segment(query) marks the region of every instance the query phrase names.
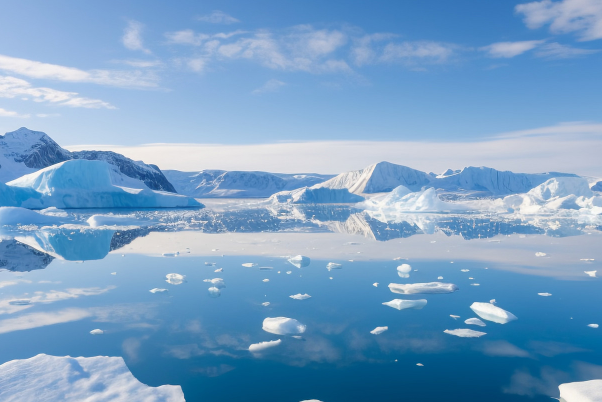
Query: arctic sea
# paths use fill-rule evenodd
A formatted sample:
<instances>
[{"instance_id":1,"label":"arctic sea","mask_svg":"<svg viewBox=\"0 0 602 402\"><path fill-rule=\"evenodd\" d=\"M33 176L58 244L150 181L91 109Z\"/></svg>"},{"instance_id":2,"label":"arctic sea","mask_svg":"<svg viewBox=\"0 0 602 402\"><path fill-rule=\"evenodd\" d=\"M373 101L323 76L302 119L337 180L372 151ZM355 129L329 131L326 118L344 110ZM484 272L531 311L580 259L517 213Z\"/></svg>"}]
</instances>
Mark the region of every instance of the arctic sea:
<instances>
[{"instance_id":1,"label":"arctic sea","mask_svg":"<svg viewBox=\"0 0 602 402\"><path fill-rule=\"evenodd\" d=\"M26 359L41 353L58 356L122 356L133 375L147 385L180 384L187 401L299 401L315 399L326 402L361 401L546 401L558 396L558 384L602 377L602 330L587 325L602 323L602 282L592 270L602 274L602 235L597 227L569 220L502 221L483 215L414 214L395 222L371 221L350 207L319 207L282 211L228 207L222 211L137 211L137 219L155 222L145 227L115 228L99 236L101 229L4 228L0 245L0 343L0 364L15 359ZM470 307L475 302L492 303L519 318L503 325L483 319L485 326L466 325L465 320L478 317ZM398 294L390 292L389 283L405 284L430 282L453 283L459 290L444 294ZM296 337L265 332L261 325L267 317L291 317L307 327ZM424 308L399 310L382 304L396 299L428 301ZM479 338L458 338L443 331L466 328L487 333ZM256 353L249 352L249 345L281 339L280 343ZM299 269L287 260L299 254L311 258L310 264ZM209 292L215 283L205 281L220 277L225 287ZM409 263L411 270L400 275L396 267ZM312 297L297 301L289 296L306 293ZM377 335L369 332L384 325L389 329ZM86 219L89 215L82 211L70 213ZM104 331L102 335L89 334L94 328ZM330 262L342 265L328 270ZM152 293L151 288L168 291Z\"/></svg>"}]
</instances>

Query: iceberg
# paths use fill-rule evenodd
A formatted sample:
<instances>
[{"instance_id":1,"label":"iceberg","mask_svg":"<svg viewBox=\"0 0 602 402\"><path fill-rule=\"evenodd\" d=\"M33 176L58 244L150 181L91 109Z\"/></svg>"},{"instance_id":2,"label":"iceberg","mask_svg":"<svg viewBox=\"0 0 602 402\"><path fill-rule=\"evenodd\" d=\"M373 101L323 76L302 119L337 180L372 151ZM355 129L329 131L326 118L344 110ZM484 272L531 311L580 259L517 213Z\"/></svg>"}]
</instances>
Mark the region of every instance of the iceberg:
<instances>
[{"instance_id":1,"label":"iceberg","mask_svg":"<svg viewBox=\"0 0 602 402\"><path fill-rule=\"evenodd\" d=\"M151 224L151 221L139 220L135 216L119 215L92 215L87 221L90 227L95 228L105 226L147 226Z\"/></svg>"},{"instance_id":2,"label":"iceberg","mask_svg":"<svg viewBox=\"0 0 602 402\"><path fill-rule=\"evenodd\" d=\"M220 288L212 286L213 287L208 288L208 290L209 296L215 298L220 296L221 295L221 291Z\"/></svg>"},{"instance_id":3,"label":"iceberg","mask_svg":"<svg viewBox=\"0 0 602 402\"><path fill-rule=\"evenodd\" d=\"M482 326L486 326L486 324L481 320L477 318L471 318L466 320L465 319L465 324L472 325Z\"/></svg>"},{"instance_id":4,"label":"iceberg","mask_svg":"<svg viewBox=\"0 0 602 402\"><path fill-rule=\"evenodd\" d=\"M143 182L126 176L119 172L117 167L102 161L76 159L59 163L21 177L5 184L0 184L0 206L10 206L37 209L52 207L62 208L143 208L204 207L201 203L192 198L162 191L150 190ZM116 178L121 178L123 183L115 184Z\"/></svg>"},{"instance_id":5,"label":"iceberg","mask_svg":"<svg viewBox=\"0 0 602 402\"><path fill-rule=\"evenodd\" d=\"M585 274L591 277L596 277L597 270L592 270L594 271L584 271Z\"/></svg>"},{"instance_id":6,"label":"iceberg","mask_svg":"<svg viewBox=\"0 0 602 402\"><path fill-rule=\"evenodd\" d=\"M104 334L104 331L100 329L95 329L91 331L90 330L90 334L95 335L99 335Z\"/></svg>"},{"instance_id":7,"label":"iceberg","mask_svg":"<svg viewBox=\"0 0 602 402\"><path fill-rule=\"evenodd\" d=\"M486 320L498 323L503 324L507 323L511 321L517 320L517 317L513 314L494 305L489 303L474 302L470 307L478 316Z\"/></svg>"},{"instance_id":8,"label":"iceberg","mask_svg":"<svg viewBox=\"0 0 602 402\"><path fill-rule=\"evenodd\" d=\"M262 329L267 332L279 335L283 335L300 334L304 333L306 329L306 325L301 324L300 322L294 319L285 317L277 317L273 318L267 317L269 318L264 319Z\"/></svg>"},{"instance_id":9,"label":"iceberg","mask_svg":"<svg viewBox=\"0 0 602 402\"><path fill-rule=\"evenodd\" d=\"M540 296L548 297L553 295L550 293L544 292L546 293L538 293L539 297Z\"/></svg>"},{"instance_id":10,"label":"iceberg","mask_svg":"<svg viewBox=\"0 0 602 402\"><path fill-rule=\"evenodd\" d=\"M395 299L388 302L385 302L381 304L400 310L409 309L421 309L427 304L427 300L423 299L415 300L409 300Z\"/></svg>"},{"instance_id":11,"label":"iceberg","mask_svg":"<svg viewBox=\"0 0 602 402\"><path fill-rule=\"evenodd\" d=\"M329 262L326 267L330 272L333 269L342 269L342 264L335 263L333 262Z\"/></svg>"},{"instance_id":12,"label":"iceberg","mask_svg":"<svg viewBox=\"0 0 602 402\"><path fill-rule=\"evenodd\" d=\"M594 328L595 329L599 327L599 324L588 324L587 326L591 328Z\"/></svg>"},{"instance_id":13,"label":"iceberg","mask_svg":"<svg viewBox=\"0 0 602 402\"><path fill-rule=\"evenodd\" d=\"M261 305L266 307L270 305L270 302L265 302L261 303Z\"/></svg>"},{"instance_id":14,"label":"iceberg","mask_svg":"<svg viewBox=\"0 0 602 402\"><path fill-rule=\"evenodd\" d=\"M377 335L381 334L386 331L388 330L388 326L385 326L381 327L377 327L373 330L369 332L372 334Z\"/></svg>"},{"instance_id":15,"label":"iceberg","mask_svg":"<svg viewBox=\"0 0 602 402\"><path fill-rule=\"evenodd\" d=\"M602 401L602 380L589 380L591 381L575 382L560 384L559 387L561 401L568 402L597 402Z\"/></svg>"},{"instance_id":16,"label":"iceberg","mask_svg":"<svg viewBox=\"0 0 602 402\"><path fill-rule=\"evenodd\" d=\"M255 263L243 263L242 266L245 267L250 268L255 267L259 264Z\"/></svg>"},{"instance_id":17,"label":"iceberg","mask_svg":"<svg viewBox=\"0 0 602 402\"><path fill-rule=\"evenodd\" d=\"M154 294L159 293L163 293L168 292L168 290L163 288L154 288L148 291Z\"/></svg>"},{"instance_id":18,"label":"iceberg","mask_svg":"<svg viewBox=\"0 0 602 402\"><path fill-rule=\"evenodd\" d=\"M388 285L391 292L401 294L434 294L451 293L457 291L459 288L455 284L438 282L432 282L428 283L400 284L391 283Z\"/></svg>"},{"instance_id":19,"label":"iceberg","mask_svg":"<svg viewBox=\"0 0 602 402\"><path fill-rule=\"evenodd\" d=\"M398 265L397 270L398 276L402 278L409 278L410 275L408 274L410 273L412 269L410 265L408 264L403 264L399 266Z\"/></svg>"},{"instance_id":20,"label":"iceberg","mask_svg":"<svg viewBox=\"0 0 602 402\"><path fill-rule=\"evenodd\" d=\"M221 278L215 278L211 279L206 279L202 282L211 283L213 287L215 287L219 289L225 288L226 286L224 280Z\"/></svg>"},{"instance_id":21,"label":"iceberg","mask_svg":"<svg viewBox=\"0 0 602 402\"><path fill-rule=\"evenodd\" d=\"M254 344L251 344L248 349L251 353L259 353L271 348L275 347L281 344L282 340L278 339L278 340L262 342Z\"/></svg>"},{"instance_id":22,"label":"iceberg","mask_svg":"<svg viewBox=\"0 0 602 402\"><path fill-rule=\"evenodd\" d=\"M309 266L311 261L309 257L304 256L300 255L298 255L288 259L288 262L298 268L301 268Z\"/></svg>"},{"instance_id":23,"label":"iceberg","mask_svg":"<svg viewBox=\"0 0 602 402\"><path fill-rule=\"evenodd\" d=\"M486 335L486 333L469 329L461 329L449 330L448 329L444 330L444 334L445 333L459 337L466 337L470 338L481 337L481 336Z\"/></svg>"},{"instance_id":24,"label":"iceberg","mask_svg":"<svg viewBox=\"0 0 602 402\"><path fill-rule=\"evenodd\" d=\"M30 401L53 401L70 402L93 401L117 401L140 402L156 401L171 402L185 402L184 395L180 386L170 385L164 385L157 387L151 387L138 381L132 374L121 357L96 356L92 357L63 357L40 354L29 359L13 360L0 365L0 400L7 402Z\"/></svg>"},{"instance_id":25,"label":"iceberg","mask_svg":"<svg viewBox=\"0 0 602 402\"><path fill-rule=\"evenodd\" d=\"M288 296L291 298L297 300L305 300L311 298L311 296L310 295L306 293L307 294L300 294L299 292L299 294Z\"/></svg>"},{"instance_id":26,"label":"iceberg","mask_svg":"<svg viewBox=\"0 0 602 402\"><path fill-rule=\"evenodd\" d=\"M319 188L312 188L305 187L296 190L279 192L271 196L267 201L276 204L280 204L284 203L291 204L333 204L356 203L364 201L365 198L355 194L351 193L346 189L332 189L323 187Z\"/></svg>"},{"instance_id":27,"label":"iceberg","mask_svg":"<svg viewBox=\"0 0 602 402\"><path fill-rule=\"evenodd\" d=\"M166 275L166 282L171 284L173 285L177 285L181 284L185 281L185 277L186 276L175 273L171 273Z\"/></svg>"},{"instance_id":28,"label":"iceberg","mask_svg":"<svg viewBox=\"0 0 602 402\"><path fill-rule=\"evenodd\" d=\"M547 254L543 252L536 252L535 255L537 257L545 257Z\"/></svg>"},{"instance_id":29,"label":"iceberg","mask_svg":"<svg viewBox=\"0 0 602 402\"><path fill-rule=\"evenodd\" d=\"M442 201L438 196L437 191L433 188L428 188L416 192L412 192L407 188L400 186L381 199L375 198L364 203L365 206L368 211L377 211L386 214L394 215L403 212L436 212L459 211L468 211L473 209L466 205Z\"/></svg>"}]
</instances>

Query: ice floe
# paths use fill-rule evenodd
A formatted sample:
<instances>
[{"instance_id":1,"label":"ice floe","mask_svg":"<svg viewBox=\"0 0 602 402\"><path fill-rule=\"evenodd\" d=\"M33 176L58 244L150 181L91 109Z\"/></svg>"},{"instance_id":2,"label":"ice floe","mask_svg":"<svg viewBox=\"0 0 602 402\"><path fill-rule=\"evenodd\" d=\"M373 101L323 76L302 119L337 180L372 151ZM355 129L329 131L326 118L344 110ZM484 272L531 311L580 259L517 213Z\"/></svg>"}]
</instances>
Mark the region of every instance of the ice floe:
<instances>
[{"instance_id":1,"label":"ice floe","mask_svg":"<svg viewBox=\"0 0 602 402\"><path fill-rule=\"evenodd\" d=\"M373 283L374 288L375 287L378 287L379 283L377 282Z\"/></svg>"},{"instance_id":2,"label":"ice floe","mask_svg":"<svg viewBox=\"0 0 602 402\"><path fill-rule=\"evenodd\" d=\"M138 381L132 374L121 357L96 356L92 357L63 357L40 354L29 359L13 360L0 365L0 398L4 401L53 401L70 402L93 401L108 401L147 402L151 401L174 402L185 402L184 395L180 386L172 385L164 385L157 387L151 387Z\"/></svg>"},{"instance_id":3,"label":"ice floe","mask_svg":"<svg viewBox=\"0 0 602 402\"><path fill-rule=\"evenodd\" d=\"M436 279L441 280L445 279L442 277L444 276L440 276Z\"/></svg>"},{"instance_id":4,"label":"ice floe","mask_svg":"<svg viewBox=\"0 0 602 402\"><path fill-rule=\"evenodd\" d=\"M291 298L297 300L305 300L310 298L312 297L308 294L307 293L303 294L299 294L301 293L289 296Z\"/></svg>"},{"instance_id":5,"label":"ice floe","mask_svg":"<svg viewBox=\"0 0 602 402\"><path fill-rule=\"evenodd\" d=\"M333 262L329 262L326 267L329 271L335 269L342 269L342 264L335 263Z\"/></svg>"},{"instance_id":6,"label":"ice floe","mask_svg":"<svg viewBox=\"0 0 602 402\"><path fill-rule=\"evenodd\" d=\"M214 266L217 264L214 262L205 262L204 265L207 266Z\"/></svg>"},{"instance_id":7,"label":"ice floe","mask_svg":"<svg viewBox=\"0 0 602 402\"><path fill-rule=\"evenodd\" d=\"M502 324L504 324L517 319L517 317L513 314L496 306L491 303L487 303L475 302L470 307L478 316L486 320Z\"/></svg>"},{"instance_id":8,"label":"ice floe","mask_svg":"<svg viewBox=\"0 0 602 402\"><path fill-rule=\"evenodd\" d=\"M175 273L171 273L166 275L166 282L171 284L173 285L177 285L182 284L185 280L185 276L180 274Z\"/></svg>"},{"instance_id":9,"label":"ice floe","mask_svg":"<svg viewBox=\"0 0 602 402\"><path fill-rule=\"evenodd\" d=\"M587 326L591 328L598 328L599 326L599 324L588 324Z\"/></svg>"},{"instance_id":10,"label":"ice floe","mask_svg":"<svg viewBox=\"0 0 602 402\"><path fill-rule=\"evenodd\" d=\"M282 340L278 339L278 340L262 342L253 344L250 345L248 349L251 353L259 353L271 348L275 347L281 344Z\"/></svg>"},{"instance_id":11,"label":"ice floe","mask_svg":"<svg viewBox=\"0 0 602 402\"><path fill-rule=\"evenodd\" d=\"M545 257L547 254L543 252L536 252L535 255L537 257Z\"/></svg>"},{"instance_id":12,"label":"ice floe","mask_svg":"<svg viewBox=\"0 0 602 402\"><path fill-rule=\"evenodd\" d=\"M261 281L265 283L269 282L269 279L264 279Z\"/></svg>"},{"instance_id":13,"label":"ice floe","mask_svg":"<svg viewBox=\"0 0 602 402\"><path fill-rule=\"evenodd\" d=\"M221 292L220 288L213 286L207 289L210 297L216 298L220 296L221 294Z\"/></svg>"},{"instance_id":14,"label":"ice floe","mask_svg":"<svg viewBox=\"0 0 602 402\"><path fill-rule=\"evenodd\" d=\"M213 287L215 287L219 289L227 287L226 286L224 280L221 278L215 278L211 279L206 279L202 282L211 283Z\"/></svg>"},{"instance_id":15,"label":"ice floe","mask_svg":"<svg viewBox=\"0 0 602 402\"><path fill-rule=\"evenodd\" d=\"M382 304L399 310L408 309L421 309L427 304L427 300L424 299L412 300L393 299L392 301L382 303Z\"/></svg>"},{"instance_id":16,"label":"ice floe","mask_svg":"<svg viewBox=\"0 0 602 402\"><path fill-rule=\"evenodd\" d=\"M456 320L461 317L457 315L451 315L449 316L455 320Z\"/></svg>"},{"instance_id":17,"label":"ice floe","mask_svg":"<svg viewBox=\"0 0 602 402\"><path fill-rule=\"evenodd\" d=\"M301 268L309 266L311 261L309 257L304 256L300 255L298 255L288 259L288 262L298 268Z\"/></svg>"},{"instance_id":18,"label":"ice floe","mask_svg":"<svg viewBox=\"0 0 602 402\"><path fill-rule=\"evenodd\" d=\"M597 271L598 270L594 270L592 271L584 271L585 274L591 277L596 277Z\"/></svg>"},{"instance_id":19,"label":"ice floe","mask_svg":"<svg viewBox=\"0 0 602 402\"><path fill-rule=\"evenodd\" d=\"M95 335L100 335L104 334L104 331L100 329L95 329L91 331L90 330L90 334Z\"/></svg>"},{"instance_id":20,"label":"ice floe","mask_svg":"<svg viewBox=\"0 0 602 402\"><path fill-rule=\"evenodd\" d=\"M454 292L458 290L458 288L455 284L438 282L431 282L429 283L399 284L391 283L388 285L391 292L401 294L433 294L450 293Z\"/></svg>"},{"instance_id":21,"label":"ice floe","mask_svg":"<svg viewBox=\"0 0 602 402\"><path fill-rule=\"evenodd\" d=\"M252 268L250 267L255 267L259 264L255 263L243 263L242 265L243 267L247 267Z\"/></svg>"},{"instance_id":22,"label":"ice floe","mask_svg":"<svg viewBox=\"0 0 602 402\"><path fill-rule=\"evenodd\" d=\"M408 264L403 264L399 266L398 265L397 270L398 276L402 278L409 278L410 276L409 274L412 270L411 266Z\"/></svg>"},{"instance_id":23,"label":"ice floe","mask_svg":"<svg viewBox=\"0 0 602 402\"><path fill-rule=\"evenodd\" d=\"M544 292L546 293L538 293L539 297L540 296L548 297L553 295L550 293Z\"/></svg>"},{"instance_id":24,"label":"ice floe","mask_svg":"<svg viewBox=\"0 0 602 402\"><path fill-rule=\"evenodd\" d=\"M262 306L266 306L266 307L270 305L270 302L265 302L261 303Z\"/></svg>"},{"instance_id":25,"label":"ice floe","mask_svg":"<svg viewBox=\"0 0 602 402\"><path fill-rule=\"evenodd\" d=\"M598 380L593 380L560 384L559 387L561 401L566 402L597 402L602 401L602 380L596 379Z\"/></svg>"},{"instance_id":26,"label":"ice floe","mask_svg":"<svg viewBox=\"0 0 602 402\"><path fill-rule=\"evenodd\" d=\"M157 293L163 293L168 292L168 290L163 288L154 288L148 291L152 293L154 294Z\"/></svg>"},{"instance_id":27,"label":"ice floe","mask_svg":"<svg viewBox=\"0 0 602 402\"><path fill-rule=\"evenodd\" d=\"M294 319L285 317L276 317L272 318L268 317L269 318L264 319L262 329L267 332L279 335L283 335L300 334L304 333L306 329L306 325L301 324L300 322Z\"/></svg>"},{"instance_id":28,"label":"ice floe","mask_svg":"<svg viewBox=\"0 0 602 402\"><path fill-rule=\"evenodd\" d=\"M472 325L482 326L486 326L486 324L481 320L477 318L471 318L466 320L465 319L465 324Z\"/></svg>"},{"instance_id":29,"label":"ice floe","mask_svg":"<svg viewBox=\"0 0 602 402\"><path fill-rule=\"evenodd\" d=\"M219 272L223 272L223 268L217 268L219 269L215 269L214 272L218 273Z\"/></svg>"},{"instance_id":30,"label":"ice floe","mask_svg":"<svg viewBox=\"0 0 602 402\"><path fill-rule=\"evenodd\" d=\"M449 330L448 329L444 330L444 334L445 333L459 337L463 337L472 338L480 337L484 335L486 335L486 333L469 329L459 329Z\"/></svg>"},{"instance_id":31,"label":"ice floe","mask_svg":"<svg viewBox=\"0 0 602 402\"><path fill-rule=\"evenodd\" d=\"M371 331L369 332L372 334L377 335L381 334L386 331L388 330L388 326L383 326L381 327L377 327Z\"/></svg>"}]
</instances>

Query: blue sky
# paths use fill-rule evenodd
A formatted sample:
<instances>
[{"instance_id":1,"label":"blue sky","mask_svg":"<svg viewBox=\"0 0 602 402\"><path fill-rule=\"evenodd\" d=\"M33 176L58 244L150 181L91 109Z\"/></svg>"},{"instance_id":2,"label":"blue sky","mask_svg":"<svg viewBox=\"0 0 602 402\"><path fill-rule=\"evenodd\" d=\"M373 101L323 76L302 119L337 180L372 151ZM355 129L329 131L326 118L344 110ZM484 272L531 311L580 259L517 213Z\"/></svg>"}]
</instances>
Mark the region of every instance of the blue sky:
<instances>
[{"instance_id":1,"label":"blue sky","mask_svg":"<svg viewBox=\"0 0 602 402\"><path fill-rule=\"evenodd\" d=\"M47 132L61 144L108 144L131 145L161 142L241 144L310 141L475 141L500 133L557 125L564 122L599 122L602 103L602 0L515 1L241 1L115 1L93 2L63 1L4 1L0 18L0 127L2 133L23 126Z\"/></svg>"}]
</instances>

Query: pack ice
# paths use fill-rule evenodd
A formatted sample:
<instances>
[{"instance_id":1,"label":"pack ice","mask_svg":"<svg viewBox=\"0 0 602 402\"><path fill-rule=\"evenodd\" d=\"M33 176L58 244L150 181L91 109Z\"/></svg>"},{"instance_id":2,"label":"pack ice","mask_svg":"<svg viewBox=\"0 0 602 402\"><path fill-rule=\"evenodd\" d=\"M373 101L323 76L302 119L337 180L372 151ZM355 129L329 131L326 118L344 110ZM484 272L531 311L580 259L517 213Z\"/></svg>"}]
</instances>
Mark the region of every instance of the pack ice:
<instances>
[{"instance_id":1,"label":"pack ice","mask_svg":"<svg viewBox=\"0 0 602 402\"><path fill-rule=\"evenodd\" d=\"M457 291L459 288L455 284L438 282L432 282L428 283L400 284L391 283L388 285L391 292L401 294L430 294L451 293Z\"/></svg>"},{"instance_id":2,"label":"pack ice","mask_svg":"<svg viewBox=\"0 0 602 402\"><path fill-rule=\"evenodd\" d=\"M63 357L40 354L29 359L13 360L0 365L0 400L7 402L20 402L25 401L48 402L60 401L67 402L95 401L134 402L161 401L168 402L185 402L184 395L180 386L174 385L164 385L157 387L151 387L138 381L132 374L121 357L96 356L92 357Z\"/></svg>"},{"instance_id":3,"label":"pack ice","mask_svg":"<svg viewBox=\"0 0 602 402\"><path fill-rule=\"evenodd\" d=\"M119 172L118 168L103 161L85 160L69 160L21 177L5 184L0 184L0 205L40 209L49 207L64 208L152 208L175 207L202 207L203 205L192 198L167 192L150 190L143 182L126 176Z\"/></svg>"},{"instance_id":4,"label":"pack ice","mask_svg":"<svg viewBox=\"0 0 602 402\"><path fill-rule=\"evenodd\" d=\"M276 317L272 318L268 317L269 318L264 319L262 329L267 332L279 335L283 335L298 334L304 333L306 329L306 325L301 324L300 322L294 319L285 317Z\"/></svg>"},{"instance_id":5,"label":"pack ice","mask_svg":"<svg viewBox=\"0 0 602 402\"><path fill-rule=\"evenodd\" d=\"M595 402L602 401L602 380L592 380L588 381L566 383L559 385L559 388L561 401L568 402Z\"/></svg>"},{"instance_id":6,"label":"pack ice","mask_svg":"<svg viewBox=\"0 0 602 402\"><path fill-rule=\"evenodd\" d=\"M517 317L513 314L490 303L474 302L470 307L478 316L486 320L502 324L504 324L517 319Z\"/></svg>"}]
</instances>

